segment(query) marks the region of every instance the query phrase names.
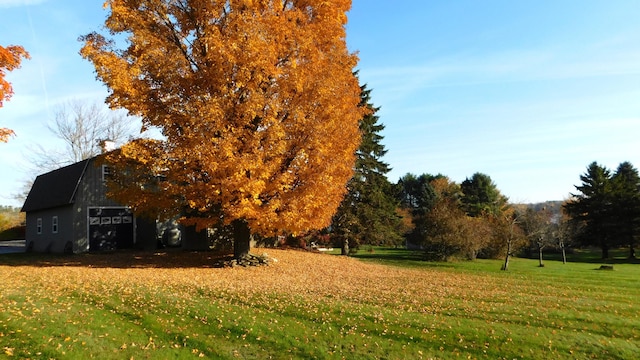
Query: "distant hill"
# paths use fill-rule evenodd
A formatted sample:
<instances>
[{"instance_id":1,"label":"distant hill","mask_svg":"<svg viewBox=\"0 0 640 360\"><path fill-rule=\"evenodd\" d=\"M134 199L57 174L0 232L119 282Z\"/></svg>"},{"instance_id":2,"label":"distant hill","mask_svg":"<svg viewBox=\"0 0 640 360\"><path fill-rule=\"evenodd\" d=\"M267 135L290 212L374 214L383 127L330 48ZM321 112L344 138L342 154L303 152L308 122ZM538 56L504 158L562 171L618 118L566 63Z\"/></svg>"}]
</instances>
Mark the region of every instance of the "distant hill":
<instances>
[{"instance_id":1,"label":"distant hill","mask_svg":"<svg viewBox=\"0 0 640 360\"><path fill-rule=\"evenodd\" d=\"M563 201L548 201L540 203L528 204L527 205L528 207L532 208L537 211L544 209L546 209L550 211L555 214L556 213L561 213L562 211L562 207Z\"/></svg>"},{"instance_id":2,"label":"distant hill","mask_svg":"<svg viewBox=\"0 0 640 360\"><path fill-rule=\"evenodd\" d=\"M535 211L539 211L545 209L549 211L553 214L553 219L558 220L562 217L562 205L565 201L548 201L539 203L517 204L513 205L518 209L524 210L528 208L534 209Z\"/></svg>"}]
</instances>

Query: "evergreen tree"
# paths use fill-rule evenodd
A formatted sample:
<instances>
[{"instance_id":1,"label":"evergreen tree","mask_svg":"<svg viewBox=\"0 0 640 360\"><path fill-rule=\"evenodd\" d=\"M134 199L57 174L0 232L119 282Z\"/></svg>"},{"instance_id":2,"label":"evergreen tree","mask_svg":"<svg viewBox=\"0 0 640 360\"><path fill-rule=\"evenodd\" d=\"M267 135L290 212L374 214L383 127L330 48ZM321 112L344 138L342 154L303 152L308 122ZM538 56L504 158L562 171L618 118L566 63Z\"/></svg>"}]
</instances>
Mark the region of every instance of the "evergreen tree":
<instances>
[{"instance_id":1,"label":"evergreen tree","mask_svg":"<svg viewBox=\"0 0 640 360\"><path fill-rule=\"evenodd\" d=\"M468 178L461 183L461 188L464 195L462 199L463 207L469 216L476 217L483 215L499 215L507 204L508 199L500 193L496 185L488 175L481 173L475 173L470 179Z\"/></svg>"},{"instance_id":2,"label":"evergreen tree","mask_svg":"<svg viewBox=\"0 0 640 360\"><path fill-rule=\"evenodd\" d=\"M640 231L640 177L637 171L630 162L624 162L620 164L612 178L613 204L612 215L614 218L616 225L614 229L616 237L616 242L629 247L629 258L635 258L635 248L636 239Z\"/></svg>"},{"instance_id":3,"label":"evergreen tree","mask_svg":"<svg viewBox=\"0 0 640 360\"><path fill-rule=\"evenodd\" d=\"M401 219L396 212L398 204L393 195L393 189L385 175L392 169L380 159L388 152L381 143L383 136L379 134L384 128L376 114L379 109L371 104L371 92L364 84L361 88L361 101L360 106L366 107L370 112L360 120L360 128L362 141L356 153L355 173L347 184L348 192L333 218L332 227L333 234L343 245L343 253L348 253L348 246L356 246L360 244L389 245L398 245L402 240L400 230L402 226Z\"/></svg>"},{"instance_id":4,"label":"evergreen tree","mask_svg":"<svg viewBox=\"0 0 640 360\"><path fill-rule=\"evenodd\" d=\"M427 212L434 204L436 197L435 191L431 185L431 181L438 179L445 178L443 175L439 174L435 176L430 174L424 174L417 176L411 173L408 173L400 178L397 184L397 198L403 208L409 209L413 212L423 213Z\"/></svg>"},{"instance_id":5,"label":"evergreen tree","mask_svg":"<svg viewBox=\"0 0 640 360\"><path fill-rule=\"evenodd\" d=\"M396 186L397 190L396 195L401 207L407 211L411 217L412 229L406 234L407 238L407 243L413 246L419 246L424 247L424 242L429 226L427 216L436 204L437 198L437 194L431 183L433 180L445 178L441 175L424 174L417 176L411 173L408 173L400 178Z\"/></svg>"},{"instance_id":6,"label":"evergreen tree","mask_svg":"<svg viewBox=\"0 0 640 360\"><path fill-rule=\"evenodd\" d=\"M600 165L593 161L588 167L586 173L580 176L583 185L575 186L580 193L578 194L571 194L573 199L564 206L565 210L572 220L580 230L577 240L583 245L592 245L599 246L602 251L602 258L605 259L609 257L609 249L615 245L613 236L615 225L613 214L612 180L610 171L605 167Z\"/></svg>"}]
</instances>

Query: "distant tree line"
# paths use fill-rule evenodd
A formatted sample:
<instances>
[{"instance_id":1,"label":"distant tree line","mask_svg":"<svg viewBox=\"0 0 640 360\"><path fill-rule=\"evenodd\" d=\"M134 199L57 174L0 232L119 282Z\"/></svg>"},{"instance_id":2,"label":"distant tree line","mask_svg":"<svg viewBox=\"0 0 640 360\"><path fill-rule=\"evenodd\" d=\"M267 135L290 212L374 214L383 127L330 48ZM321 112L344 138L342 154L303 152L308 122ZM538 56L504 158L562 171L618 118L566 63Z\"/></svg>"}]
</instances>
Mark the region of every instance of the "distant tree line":
<instances>
[{"instance_id":1,"label":"distant tree line","mask_svg":"<svg viewBox=\"0 0 640 360\"><path fill-rule=\"evenodd\" d=\"M24 213L21 213L19 208L8 206L0 206L0 241L5 240L9 240L24 239L24 233L25 217Z\"/></svg>"},{"instance_id":2,"label":"distant tree line","mask_svg":"<svg viewBox=\"0 0 640 360\"><path fill-rule=\"evenodd\" d=\"M380 133L384 128L376 114L379 109L371 104L371 91L363 85L361 104L372 111L360 121L363 142L358 150L354 176L347 185L348 192L333 219L331 227L323 233L323 239L341 247L345 255L363 245L405 246L423 250L425 258L436 260L491 258L505 258L503 269L507 269L510 256L517 254L538 257L540 266L544 266L543 251L558 251L566 263L566 250L573 247L596 246L602 248L602 258L609 258L609 249L624 246L629 248L629 257L635 257L635 248L640 232L640 176L630 162L623 162L614 173L595 162L589 165L585 174L580 177L582 184L575 187L579 192L563 203L558 201L535 204L511 204L488 175L478 172L458 184L442 174L406 174L395 183L390 183L385 175L392 169L380 159L386 154Z\"/></svg>"},{"instance_id":3,"label":"distant tree line","mask_svg":"<svg viewBox=\"0 0 640 360\"><path fill-rule=\"evenodd\" d=\"M525 239L520 228L514 227L517 212L487 174L478 173L458 184L441 174L435 175L425 174L421 175L407 174L394 184L390 183L385 175L392 169L381 160L386 151L380 140L384 138L379 134L384 128L376 114L379 109L371 103L371 91L362 85L361 92L361 106L365 106L371 111L359 121L362 141L357 151L353 177L347 184L348 191L334 217L326 236L322 235L316 238L327 240L342 248L343 254L348 254L362 245L407 246L422 249L426 257L437 260L448 260L454 258L474 259L478 257L499 257L512 255Z\"/></svg>"},{"instance_id":4,"label":"distant tree line","mask_svg":"<svg viewBox=\"0 0 640 360\"><path fill-rule=\"evenodd\" d=\"M505 263L524 242L524 236L520 228L514 226L519 215L516 208L508 203L508 199L500 193L496 185L488 175L481 173L476 173L459 184L454 182L445 176L425 174L418 176L408 173L400 179L396 185L400 207L411 219L412 228L405 234L407 247L423 249L426 259L437 260L491 258L505 257Z\"/></svg>"}]
</instances>

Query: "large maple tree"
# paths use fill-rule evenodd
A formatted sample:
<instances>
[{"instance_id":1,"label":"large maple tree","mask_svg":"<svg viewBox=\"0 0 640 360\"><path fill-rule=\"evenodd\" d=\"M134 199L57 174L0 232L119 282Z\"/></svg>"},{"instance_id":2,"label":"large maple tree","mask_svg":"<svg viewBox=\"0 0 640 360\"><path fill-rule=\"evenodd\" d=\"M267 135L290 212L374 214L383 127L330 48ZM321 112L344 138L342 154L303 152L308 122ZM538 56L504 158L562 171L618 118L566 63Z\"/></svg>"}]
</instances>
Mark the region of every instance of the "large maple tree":
<instances>
[{"instance_id":1,"label":"large maple tree","mask_svg":"<svg viewBox=\"0 0 640 360\"><path fill-rule=\"evenodd\" d=\"M24 58L29 58L29 54L20 46L13 45L5 47L0 46L0 107L2 107L4 101L9 100L13 93L12 85L5 79L6 72L20 67L21 60ZM0 142L7 142L9 137L14 134L13 130L6 128L0 128Z\"/></svg>"},{"instance_id":2,"label":"large maple tree","mask_svg":"<svg viewBox=\"0 0 640 360\"><path fill-rule=\"evenodd\" d=\"M268 236L283 233L296 233L327 226L345 192L345 184L353 174L354 154L360 142L358 122L367 110L359 106L361 89L353 72L358 58L347 50L345 27L351 0L112 0L104 3L110 13L105 23L110 37L94 32L81 38L85 42L80 54L95 65L97 77L111 90L107 101L113 108L123 108L142 118L143 126L161 129L163 140L137 140L129 143L108 157L115 169L113 196L139 213L162 217L181 215L183 224L204 228L218 226L220 221L235 228L235 257L248 254L250 232Z\"/></svg>"}]
</instances>

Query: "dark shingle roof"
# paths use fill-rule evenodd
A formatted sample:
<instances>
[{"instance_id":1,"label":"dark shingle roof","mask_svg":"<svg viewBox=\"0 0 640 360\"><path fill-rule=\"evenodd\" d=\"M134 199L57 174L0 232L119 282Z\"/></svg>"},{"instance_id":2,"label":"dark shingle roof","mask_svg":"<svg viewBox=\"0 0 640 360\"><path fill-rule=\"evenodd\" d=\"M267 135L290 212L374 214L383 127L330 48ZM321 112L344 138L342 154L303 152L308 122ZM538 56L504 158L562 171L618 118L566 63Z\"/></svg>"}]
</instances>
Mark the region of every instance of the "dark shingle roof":
<instances>
[{"instance_id":1,"label":"dark shingle roof","mask_svg":"<svg viewBox=\"0 0 640 360\"><path fill-rule=\"evenodd\" d=\"M87 165L91 159L87 159L50 172L37 177L29 193L21 211L26 212L51 208L72 204L74 201L74 197L79 183L87 167Z\"/></svg>"}]
</instances>

